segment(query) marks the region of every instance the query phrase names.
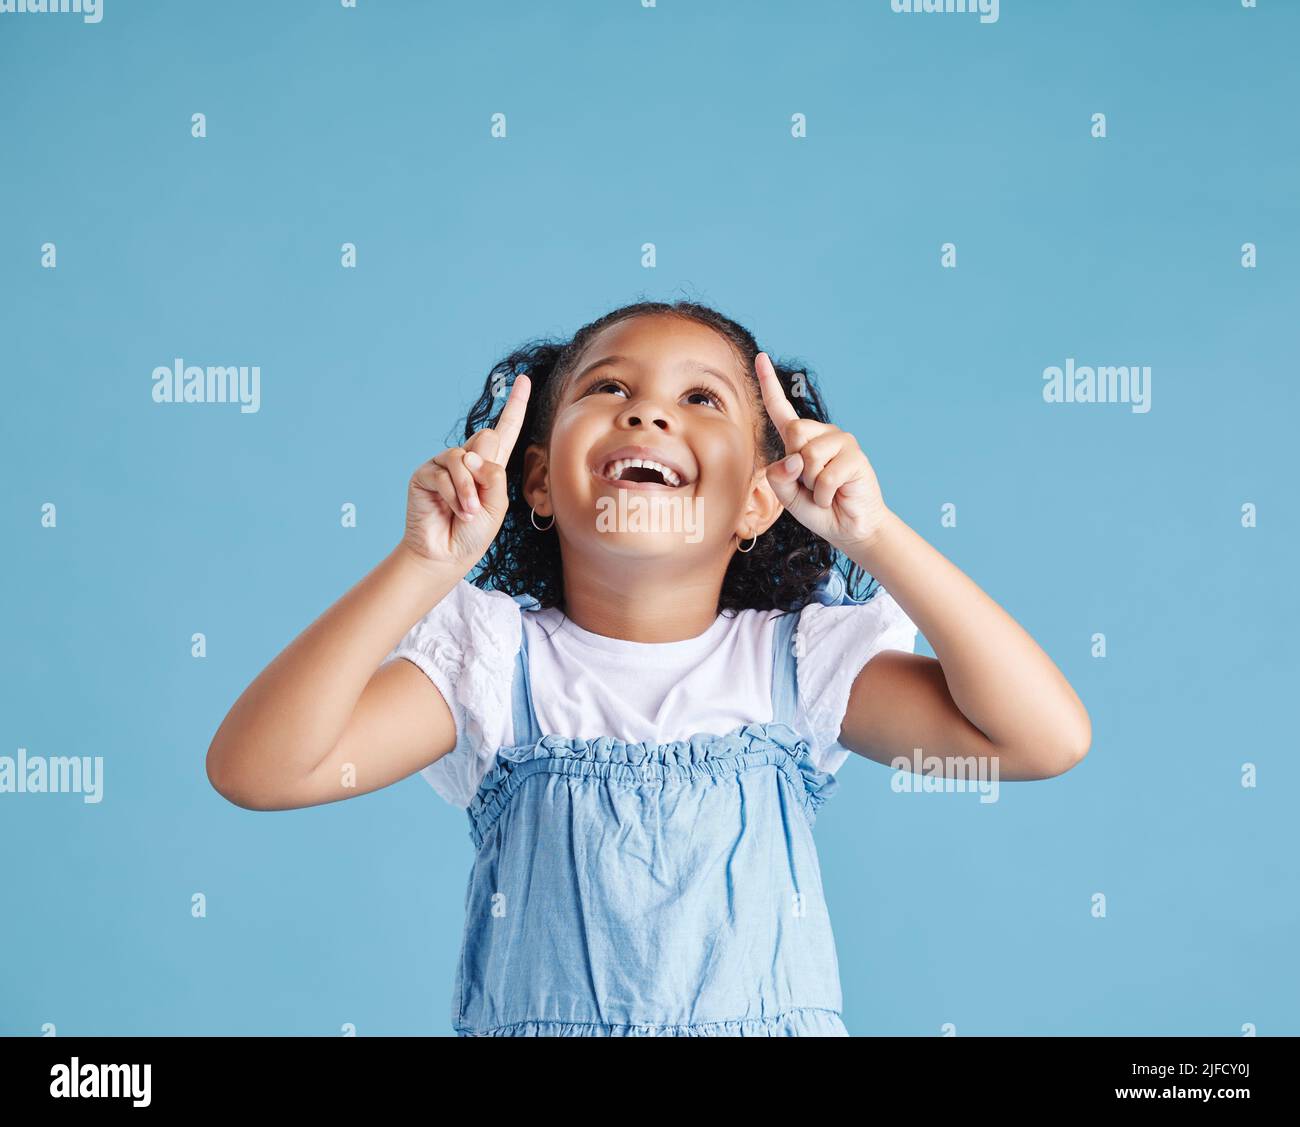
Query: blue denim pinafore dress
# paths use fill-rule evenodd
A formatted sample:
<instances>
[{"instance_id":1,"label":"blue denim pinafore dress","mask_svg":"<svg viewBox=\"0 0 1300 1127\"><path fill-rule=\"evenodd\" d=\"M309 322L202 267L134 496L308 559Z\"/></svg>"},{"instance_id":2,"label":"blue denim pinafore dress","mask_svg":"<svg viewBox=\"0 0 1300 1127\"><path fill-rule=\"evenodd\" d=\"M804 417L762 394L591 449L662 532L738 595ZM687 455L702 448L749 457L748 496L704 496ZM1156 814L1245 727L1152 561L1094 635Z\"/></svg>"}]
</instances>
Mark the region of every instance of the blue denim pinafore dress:
<instances>
[{"instance_id":1,"label":"blue denim pinafore dress","mask_svg":"<svg viewBox=\"0 0 1300 1127\"><path fill-rule=\"evenodd\" d=\"M513 705L516 746L502 748L467 809L476 854L467 886L465 924L452 1001L452 1023L459 1036L846 1036L837 958L812 831L817 811L838 785L834 777L814 767L808 745L795 729L796 667L791 640L799 615L791 612L776 619L773 661L773 721L661 744L541 733L533 709L524 632L514 674Z\"/></svg>"}]
</instances>

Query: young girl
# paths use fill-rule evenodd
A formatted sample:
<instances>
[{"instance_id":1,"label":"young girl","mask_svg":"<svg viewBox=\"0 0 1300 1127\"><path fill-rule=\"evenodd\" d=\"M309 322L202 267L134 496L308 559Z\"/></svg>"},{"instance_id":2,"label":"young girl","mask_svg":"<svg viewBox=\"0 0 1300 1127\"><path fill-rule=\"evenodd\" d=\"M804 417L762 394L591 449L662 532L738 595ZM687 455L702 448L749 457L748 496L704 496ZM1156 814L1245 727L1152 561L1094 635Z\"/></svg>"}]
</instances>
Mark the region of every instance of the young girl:
<instances>
[{"instance_id":1,"label":"young girl","mask_svg":"<svg viewBox=\"0 0 1300 1127\"><path fill-rule=\"evenodd\" d=\"M458 1035L845 1035L837 959L811 827L850 751L889 765L896 756L985 757L1004 779L1040 779L1068 771L1089 749L1089 715L1060 671L1005 611L886 507L871 466L853 436L831 424L806 374L773 364L746 329L705 306L682 302L627 305L582 328L568 344L528 346L496 366L467 420L466 441L418 467L409 483L405 537L390 555L288 646L242 695L217 731L206 760L212 785L233 803L260 811L307 806L367 793L418 772L449 802L467 810L475 850L451 1008ZM911 653L919 626L938 660Z\"/></svg>"}]
</instances>

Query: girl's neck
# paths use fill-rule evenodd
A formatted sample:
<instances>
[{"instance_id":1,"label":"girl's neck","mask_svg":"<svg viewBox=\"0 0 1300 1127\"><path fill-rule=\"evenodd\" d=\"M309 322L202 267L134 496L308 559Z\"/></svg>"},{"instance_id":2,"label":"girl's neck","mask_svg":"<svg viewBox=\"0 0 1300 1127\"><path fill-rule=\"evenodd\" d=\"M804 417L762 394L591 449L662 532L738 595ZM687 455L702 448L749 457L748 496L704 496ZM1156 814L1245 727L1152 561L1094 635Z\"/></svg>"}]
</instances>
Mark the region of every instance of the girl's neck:
<instances>
[{"instance_id":1,"label":"girl's neck","mask_svg":"<svg viewBox=\"0 0 1300 1127\"><path fill-rule=\"evenodd\" d=\"M699 637L717 620L717 608L726 566L716 573L697 566L684 575L667 560L648 561L616 560L606 557L589 567L564 561L565 615L580 628L595 634L634 642L651 643L673 642Z\"/></svg>"}]
</instances>

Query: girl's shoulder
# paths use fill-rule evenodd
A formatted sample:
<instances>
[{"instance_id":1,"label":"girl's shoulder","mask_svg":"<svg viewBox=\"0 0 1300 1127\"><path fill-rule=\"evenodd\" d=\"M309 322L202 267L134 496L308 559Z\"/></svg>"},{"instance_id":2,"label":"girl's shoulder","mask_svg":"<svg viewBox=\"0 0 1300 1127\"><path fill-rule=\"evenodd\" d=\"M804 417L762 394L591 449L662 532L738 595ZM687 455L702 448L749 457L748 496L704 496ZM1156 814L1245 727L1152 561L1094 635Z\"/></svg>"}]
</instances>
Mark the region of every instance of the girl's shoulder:
<instances>
[{"instance_id":1,"label":"girl's shoulder","mask_svg":"<svg viewBox=\"0 0 1300 1127\"><path fill-rule=\"evenodd\" d=\"M463 578L436 604L409 629L398 648L412 647L432 652L442 649L473 647L479 650L506 651L513 655L519 648L521 611L528 596L511 596L503 592L479 587Z\"/></svg>"},{"instance_id":2,"label":"girl's shoulder","mask_svg":"<svg viewBox=\"0 0 1300 1127\"><path fill-rule=\"evenodd\" d=\"M814 758L821 769L836 772L850 753L837 741L852 687L859 673L876 654L890 649L914 653L918 628L885 587L876 583L865 599L851 599L838 572L833 572L800 611L791 649L796 666L798 697L813 734Z\"/></svg>"},{"instance_id":3,"label":"girl's shoulder","mask_svg":"<svg viewBox=\"0 0 1300 1127\"><path fill-rule=\"evenodd\" d=\"M824 601L815 599L799 610L794 653L799 662L799 672L802 679L819 682L824 680L822 673L847 666L854 676L874 653L887 649L914 650L918 628L886 588L878 583L866 599L856 600L847 597Z\"/></svg>"},{"instance_id":4,"label":"girl's shoulder","mask_svg":"<svg viewBox=\"0 0 1300 1127\"><path fill-rule=\"evenodd\" d=\"M420 772L441 796L456 806L467 806L495 748L509 738L511 723L509 684L521 643L521 611L526 599L478 587L464 578L405 633L381 664L403 659L413 663L425 673L447 702L457 728L457 744L454 750Z\"/></svg>"}]
</instances>

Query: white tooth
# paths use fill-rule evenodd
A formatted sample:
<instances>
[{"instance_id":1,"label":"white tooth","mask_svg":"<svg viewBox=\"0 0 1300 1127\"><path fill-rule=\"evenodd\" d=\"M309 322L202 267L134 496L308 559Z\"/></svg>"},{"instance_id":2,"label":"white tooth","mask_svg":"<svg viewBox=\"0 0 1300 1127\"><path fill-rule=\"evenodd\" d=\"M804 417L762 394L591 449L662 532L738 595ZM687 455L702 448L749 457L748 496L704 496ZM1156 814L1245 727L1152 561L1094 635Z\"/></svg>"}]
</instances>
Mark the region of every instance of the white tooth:
<instances>
[{"instance_id":1,"label":"white tooth","mask_svg":"<svg viewBox=\"0 0 1300 1127\"><path fill-rule=\"evenodd\" d=\"M628 468L648 468L658 471L663 477L666 484L673 486L678 486L683 482L680 475L662 463L648 459L632 458L622 458L609 463L604 470L604 476L617 481Z\"/></svg>"}]
</instances>

